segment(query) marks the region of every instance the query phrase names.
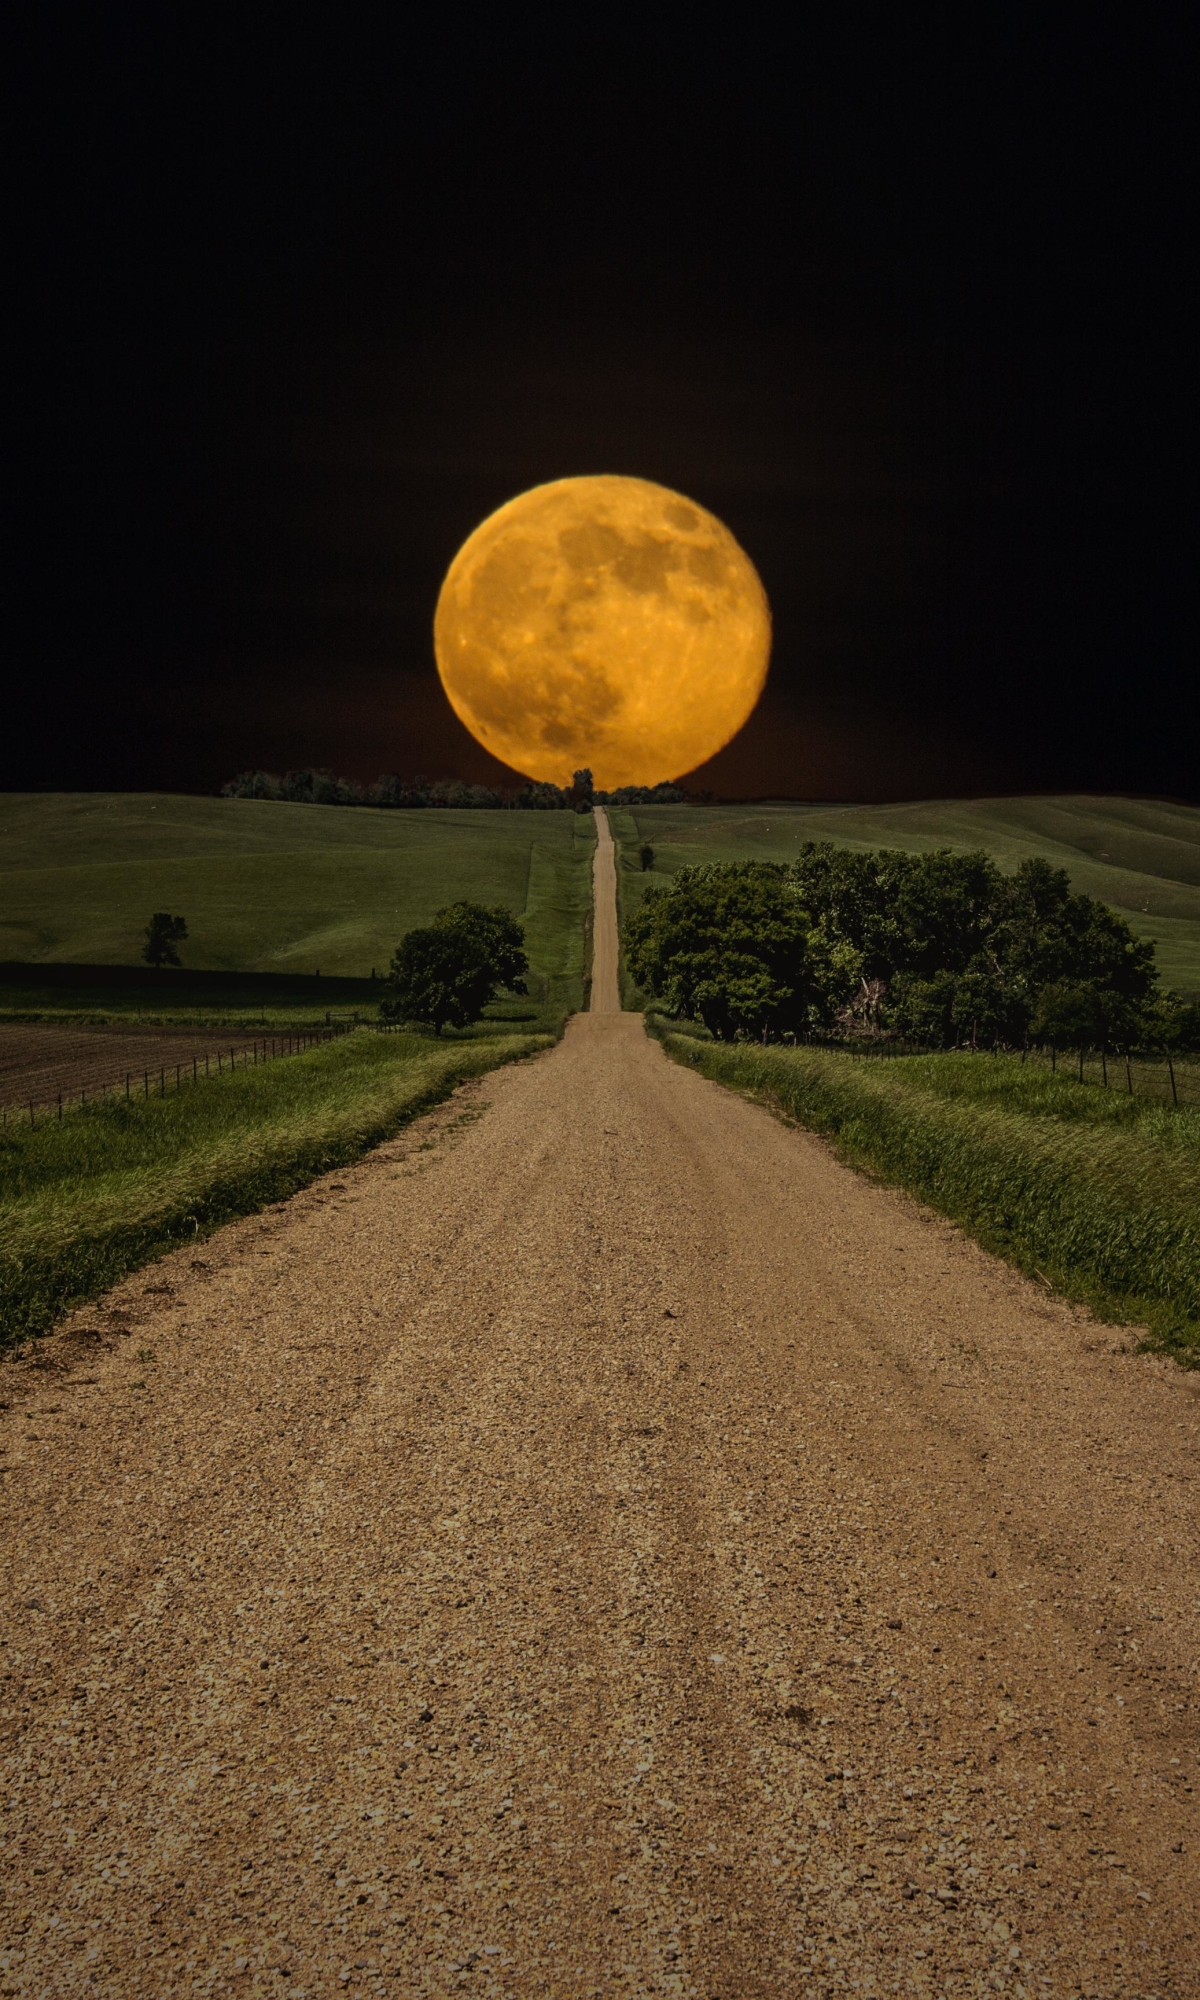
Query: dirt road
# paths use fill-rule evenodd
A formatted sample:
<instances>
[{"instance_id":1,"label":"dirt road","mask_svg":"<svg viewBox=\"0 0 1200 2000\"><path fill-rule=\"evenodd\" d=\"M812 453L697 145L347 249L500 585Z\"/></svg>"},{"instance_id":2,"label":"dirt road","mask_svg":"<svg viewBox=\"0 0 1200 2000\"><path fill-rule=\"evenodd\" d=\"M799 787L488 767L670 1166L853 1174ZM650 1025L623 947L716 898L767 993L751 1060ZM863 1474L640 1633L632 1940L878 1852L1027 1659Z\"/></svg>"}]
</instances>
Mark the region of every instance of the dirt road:
<instances>
[{"instance_id":1,"label":"dirt road","mask_svg":"<svg viewBox=\"0 0 1200 2000\"><path fill-rule=\"evenodd\" d=\"M58 1370L8 1369L3 1539L6 1623L3 1994L694 1995L713 2000L864 1994L1197 1995L1197 1401L1187 1379L1037 1291L913 1205L845 1171L819 1143L668 1062L635 1017L596 1010L546 1056L487 1078L360 1165L132 1281L47 1348Z\"/></svg>"},{"instance_id":2,"label":"dirt road","mask_svg":"<svg viewBox=\"0 0 1200 2000\"><path fill-rule=\"evenodd\" d=\"M615 860L615 848L606 812L601 808L595 808L597 837L593 866L593 957L590 1000L590 1009L593 1013L614 1014L621 1012L618 975L619 953Z\"/></svg>"}]
</instances>

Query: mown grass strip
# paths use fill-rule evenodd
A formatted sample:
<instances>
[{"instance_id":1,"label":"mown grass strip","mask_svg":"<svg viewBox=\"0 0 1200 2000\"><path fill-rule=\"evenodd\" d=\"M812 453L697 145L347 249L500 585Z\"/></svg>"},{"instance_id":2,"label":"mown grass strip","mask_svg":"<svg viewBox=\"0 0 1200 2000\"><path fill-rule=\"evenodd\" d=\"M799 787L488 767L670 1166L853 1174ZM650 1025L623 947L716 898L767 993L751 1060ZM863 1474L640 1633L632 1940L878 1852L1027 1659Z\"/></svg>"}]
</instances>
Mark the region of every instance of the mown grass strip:
<instances>
[{"instance_id":1,"label":"mown grass strip","mask_svg":"<svg viewBox=\"0 0 1200 2000\"><path fill-rule=\"evenodd\" d=\"M447 1096L460 1081L550 1046L552 1036L519 1034L438 1045L423 1036L360 1033L297 1057L209 1081L159 1100L99 1103L32 1130L11 1127L0 1145L0 1345L44 1331L71 1306L97 1296L122 1276L183 1241L197 1240L225 1222L287 1197L322 1173L348 1163L395 1133L406 1121Z\"/></svg>"},{"instance_id":2,"label":"mown grass strip","mask_svg":"<svg viewBox=\"0 0 1200 2000\"><path fill-rule=\"evenodd\" d=\"M753 1095L830 1140L848 1161L916 1195L969 1231L980 1243L1112 1321L1144 1325L1150 1346L1172 1353L1184 1366L1200 1366L1200 1113L1164 1107L1075 1084L1012 1060L966 1055L871 1061L834 1052L715 1044L651 1020L672 1057L729 1086Z\"/></svg>"}]
</instances>

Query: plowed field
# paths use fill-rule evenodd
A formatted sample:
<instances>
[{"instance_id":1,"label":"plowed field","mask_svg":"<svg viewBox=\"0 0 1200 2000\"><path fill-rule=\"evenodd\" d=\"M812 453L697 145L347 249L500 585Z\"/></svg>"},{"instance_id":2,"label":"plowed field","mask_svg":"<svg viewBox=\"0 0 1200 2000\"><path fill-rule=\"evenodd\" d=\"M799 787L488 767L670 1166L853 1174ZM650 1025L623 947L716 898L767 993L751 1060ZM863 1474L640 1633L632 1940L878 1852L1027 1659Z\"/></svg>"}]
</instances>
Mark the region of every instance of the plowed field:
<instances>
[{"instance_id":1,"label":"plowed field","mask_svg":"<svg viewBox=\"0 0 1200 2000\"><path fill-rule=\"evenodd\" d=\"M81 1090L91 1095L107 1085L123 1085L127 1074L133 1077L133 1087L141 1092L148 1074L150 1090L157 1090L162 1069L173 1084L176 1064L190 1072L195 1057L202 1072L206 1056L215 1070L218 1056L227 1061L231 1049L239 1054L252 1046L252 1038L204 1031L152 1030L114 1026L79 1028L0 1022L0 1106L23 1107L33 1101L40 1110L56 1103L60 1092L66 1102L78 1102Z\"/></svg>"}]
</instances>

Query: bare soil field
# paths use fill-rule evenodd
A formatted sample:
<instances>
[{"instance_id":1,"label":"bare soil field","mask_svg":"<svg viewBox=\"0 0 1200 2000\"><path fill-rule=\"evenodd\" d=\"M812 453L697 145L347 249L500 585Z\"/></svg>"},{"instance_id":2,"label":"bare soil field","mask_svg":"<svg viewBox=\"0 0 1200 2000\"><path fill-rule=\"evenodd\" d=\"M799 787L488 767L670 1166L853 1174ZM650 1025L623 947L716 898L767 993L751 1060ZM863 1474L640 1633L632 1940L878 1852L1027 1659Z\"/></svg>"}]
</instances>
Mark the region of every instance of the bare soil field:
<instances>
[{"instance_id":1,"label":"bare soil field","mask_svg":"<svg viewBox=\"0 0 1200 2000\"><path fill-rule=\"evenodd\" d=\"M852 1174L818 1141L672 1063L596 982L596 1005L549 1054L484 1078L354 1167L140 1275L1 1371L4 1793L0 1990L15 1995L563 1996L681 1994L708 2000L842 2000L850 1993L1182 2000L1200 1994L1198 1474L1196 1381L1019 1277L913 1203Z\"/></svg>"},{"instance_id":2,"label":"bare soil field","mask_svg":"<svg viewBox=\"0 0 1200 2000\"><path fill-rule=\"evenodd\" d=\"M39 1108L56 1103L59 1092L67 1102L78 1101L81 1090L92 1094L107 1086L123 1085L125 1076L131 1073L140 1092L144 1073L150 1073L151 1089L157 1088L161 1068L173 1079L176 1064L189 1070L196 1057L202 1070L206 1055L215 1069L217 1057L251 1048L254 1037L194 1029L180 1030L102 1025L85 1028L0 1022L0 1105L24 1108L32 1101Z\"/></svg>"}]
</instances>

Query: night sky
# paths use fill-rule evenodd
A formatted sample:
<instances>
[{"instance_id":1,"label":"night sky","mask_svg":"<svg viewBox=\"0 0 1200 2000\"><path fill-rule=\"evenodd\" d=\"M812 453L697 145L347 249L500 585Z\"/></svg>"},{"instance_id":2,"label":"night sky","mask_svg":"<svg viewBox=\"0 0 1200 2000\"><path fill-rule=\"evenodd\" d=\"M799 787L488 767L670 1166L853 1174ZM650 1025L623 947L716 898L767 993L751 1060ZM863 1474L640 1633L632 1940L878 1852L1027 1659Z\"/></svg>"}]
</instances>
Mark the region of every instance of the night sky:
<instances>
[{"instance_id":1,"label":"night sky","mask_svg":"<svg viewBox=\"0 0 1200 2000\"><path fill-rule=\"evenodd\" d=\"M535 482L594 470L637 474L687 492L726 521L760 569L775 615L775 652L766 696L739 739L688 782L724 796L879 798L1072 788L1198 797L1193 433L1194 79L1183 57L1184 10L798 10L803 26L776 36L761 9L465 7L435 9L93 6L15 8L6 28L18 346L7 375L17 414L16 574L8 596L17 692L3 728L3 786L211 789L237 769L319 763L354 775L506 776L453 719L435 679L430 624L441 576L466 533L500 502Z\"/></svg>"}]
</instances>

